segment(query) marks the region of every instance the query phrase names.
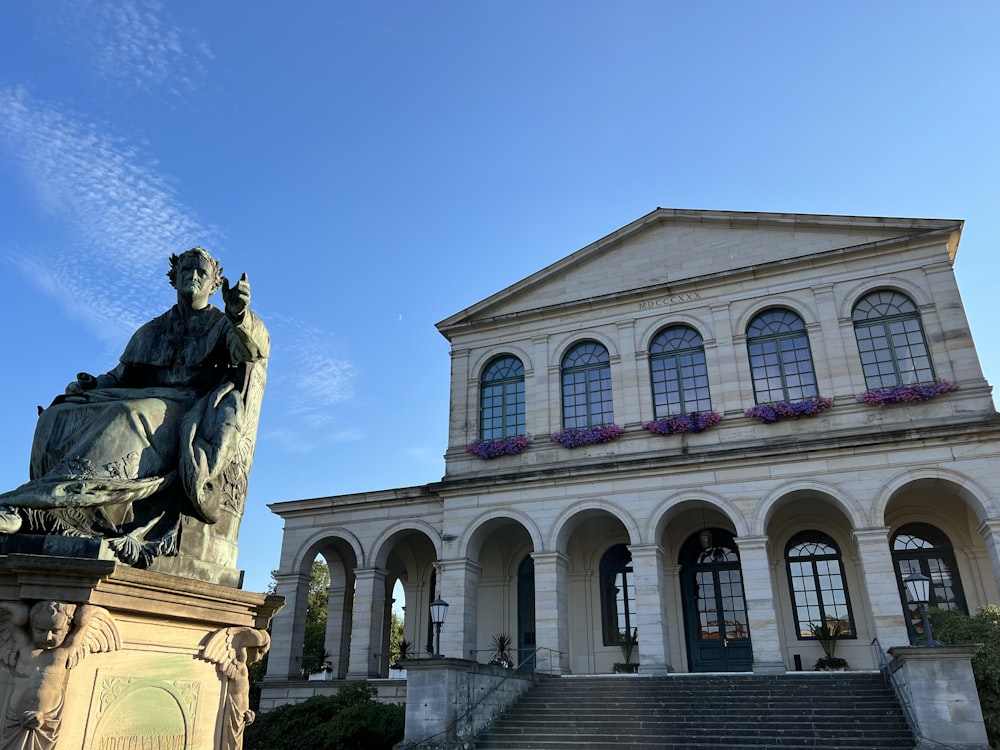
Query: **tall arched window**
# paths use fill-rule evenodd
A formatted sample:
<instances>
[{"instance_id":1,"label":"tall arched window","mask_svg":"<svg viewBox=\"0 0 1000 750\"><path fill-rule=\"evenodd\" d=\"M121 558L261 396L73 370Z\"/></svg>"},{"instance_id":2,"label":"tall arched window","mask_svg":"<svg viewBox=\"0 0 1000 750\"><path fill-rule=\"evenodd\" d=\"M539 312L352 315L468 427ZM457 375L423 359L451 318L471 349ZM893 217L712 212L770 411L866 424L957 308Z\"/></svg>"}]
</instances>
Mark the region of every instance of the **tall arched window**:
<instances>
[{"instance_id":1,"label":"tall arched window","mask_svg":"<svg viewBox=\"0 0 1000 750\"><path fill-rule=\"evenodd\" d=\"M649 350L651 379L655 418L711 410L706 360L701 336L693 329L687 326L671 326L660 332L653 341Z\"/></svg>"},{"instance_id":2,"label":"tall arched window","mask_svg":"<svg viewBox=\"0 0 1000 750\"><path fill-rule=\"evenodd\" d=\"M775 308L767 310L753 318L747 328L747 343L756 402L762 404L784 401L796 401L811 398L818 395L809 342L804 323L796 313L786 309Z\"/></svg>"},{"instance_id":3,"label":"tall arched window","mask_svg":"<svg viewBox=\"0 0 1000 750\"><path fill-rule=\"evenodd\" d=\"M614 423L610 361L607 349L595 341L585 341L574 346L564 357L562 363L562 387L563 427L568 428L580 428Z\"/></svg>"},{"instance_id":4,"label":"tall arched window","mask_svg":"<svg viewBox=\"0 0 1000 750\"><path fill-rule=\"evenodd\" d=\"M786 548L786 561L798 636L799 640L813 638L812 627L826 625L832 628L838 627L840 637L856 637L847 586L845 580L840 550L830 536L818 531L809 530L800 532L791 538Z\"/></svg>"},{"instance_id":5,"label":"tall arched window","mask_svg":"<svg viewBox=\"0 0 1000 750\"><path fill-rule=\"evenodd\" d=\"M520 360L513 356L505 355L493 359L484 370L481 379L481 436L482 440L499 439L525 434L525 400L524 369Z\"/></svg>"},{"instance_id":6,"label":"tall arched window","mask_svg":"<svg viewBox=\"0 0 1000 750\"><path fill-rule=\"evenodd\" d=\"M852 317L867 389L875 389L933 381L935 377L918 310L913 301L901 293L890 290L879 290L866 295L857 302L852 313Z\"/></svg>"},{"instance_id":7,"label":"tall arched window","mask_svg":"<svg viewBox=\"0 0 1000 750\"><path fill-rule=\"evenodd\" d=\"M601 596L604 646L619 645L621 633L632 633L637 623L631 555L625 544L618 544L609 548L601 558L599 569L602 592Z\"/></svg>"},{"instance_id":8,"label":"tall arched window","mask_svg":"<svg viewBox=\"0 0 1000 750\"><path fill-rule=\"evenodd\" d=\"M909 600L902 580L912 573L920 573L930 579L930 606L945 610L957 609L968 612L951 543L943 533L933 526L923 523L911 523L903 526L894 533L891 540L892 554L902 603L907 615L907 628L912 640L923 636L923 626L919 608Z\"/></svg>"}]
</instances>

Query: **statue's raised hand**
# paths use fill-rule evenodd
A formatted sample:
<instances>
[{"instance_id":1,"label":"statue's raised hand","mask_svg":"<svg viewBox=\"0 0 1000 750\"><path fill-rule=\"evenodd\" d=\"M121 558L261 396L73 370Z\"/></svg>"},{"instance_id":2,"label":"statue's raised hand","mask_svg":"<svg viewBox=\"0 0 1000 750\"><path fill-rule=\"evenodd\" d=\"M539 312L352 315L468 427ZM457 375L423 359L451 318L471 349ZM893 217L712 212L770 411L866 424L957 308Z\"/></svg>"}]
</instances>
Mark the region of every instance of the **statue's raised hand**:
<instances>
[{"instance_id":1,"label":"statue's raised hand","mask_svg":"<svg viewBox=\"0 0 1000 750\"><path fill-rule=\"evenodd\" d=\"M225 310L228 317L235 322L241 322L250 301L250 287L246 273L243 273L236 285L231 287L227 278L223 277L222 284L222 294L225 304Z\"/></svg>"},{"instance_id":2,"label":"statue's raised hand","mask_svg":"<svg viewBox=\"0 0 1000 750\"><path fill-rule=\"evenodd\" d=\"M68 395L77 395L89 390L96 388L97 384L97 379L91 374L84 372L77 373L77 380L68 384L64 392Z\"/></svg>"}]
</instances>

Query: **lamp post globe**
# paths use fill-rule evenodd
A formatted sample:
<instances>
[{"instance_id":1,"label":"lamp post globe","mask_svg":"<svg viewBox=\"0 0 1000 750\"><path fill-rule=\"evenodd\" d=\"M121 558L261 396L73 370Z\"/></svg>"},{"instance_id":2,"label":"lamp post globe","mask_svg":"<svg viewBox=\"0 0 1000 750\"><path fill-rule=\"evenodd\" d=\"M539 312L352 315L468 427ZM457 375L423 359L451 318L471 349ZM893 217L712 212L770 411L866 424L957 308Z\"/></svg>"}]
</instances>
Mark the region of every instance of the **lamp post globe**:
<instances>
[{"instance_id":1,"label":"lamp post globe","mask_svg":"<svg viewBox=\"0 0 1000 750\"><path fill-rule=\"evenodd\" d=\"M432 658L443 658L440 652L440 636L441 628L446 620L449 604L442 599L440 595L429 605L431 622L435 627L435 649Z\"/></svg>"},{"instance_id":2,"label":"lamp post globe","mask_svg":"<svg viewBox=\"0 0 1000 750\"><path fill-rule=\"evenodd\" d=\"M931 600L931 579L917 571L906 576L903 580L909 599L917 605L921 616L925 640L918 645L927 646L939 646L944 645L940 641L933 639L931 629L928 612L928 606Z\"/></svg>"}]
</instances>

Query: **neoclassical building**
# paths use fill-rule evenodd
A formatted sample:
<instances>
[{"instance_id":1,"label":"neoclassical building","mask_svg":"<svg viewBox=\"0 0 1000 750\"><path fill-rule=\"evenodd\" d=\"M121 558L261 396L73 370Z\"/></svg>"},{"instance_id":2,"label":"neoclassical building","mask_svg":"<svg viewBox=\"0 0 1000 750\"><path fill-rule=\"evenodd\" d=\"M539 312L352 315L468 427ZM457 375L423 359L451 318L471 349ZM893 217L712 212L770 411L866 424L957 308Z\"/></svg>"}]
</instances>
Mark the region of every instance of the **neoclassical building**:
<instances>
[{"instance_id":1,"label":"neoclassical building","mask_svg":"<svg viewBox=\"0 0 1000 750\"><path fill-rule=\"evenodd\" d=\"M445 476L435 484L277 503L270 508L285 520L277 590L288 602L274 620L268 680L298 678L311 562L321 554L331 568L327 645L338 677L385 677L388 667L388 622L394 591L405 591L405 637L423 648L432 638L427 606L438 595L451 605L440 639L443 654L485 661L493 634L507 633L538 670L556 674L606 674L621 660L620 634L635 633L641 673L810 669L822 652L812 627L825 624L840 631L837 653L857 669L876 666L875 639L886 649L922 636L921 623L900 582L912 571L931 577L934 605L970 611L1000 599L1000 424L977 355L953 271L962 221L659 209L438 324L451 346L450 416Z\"/></svg>"}]
</instances>

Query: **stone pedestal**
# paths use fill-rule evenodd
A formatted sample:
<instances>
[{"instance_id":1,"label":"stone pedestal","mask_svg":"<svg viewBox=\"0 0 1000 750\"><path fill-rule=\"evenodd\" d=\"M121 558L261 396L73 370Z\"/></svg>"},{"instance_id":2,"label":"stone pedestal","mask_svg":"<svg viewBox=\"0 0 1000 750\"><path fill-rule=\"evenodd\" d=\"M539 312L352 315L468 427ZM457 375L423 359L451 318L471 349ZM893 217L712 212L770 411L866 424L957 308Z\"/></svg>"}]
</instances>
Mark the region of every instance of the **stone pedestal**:
<instances>
[{"instance_id":1,"label":"stone pedestal","mask_svg":"<svg viewBox=\"0 0 1000 750\"><path fill-rule=\"evenodd\" d=\"M432 658L406 661L407 683L404 748L419 747L424 750L464 747L534 684L535 674L454 658Z\"/></svg>"},{"instance_id":2,"label":"stone pedestal","mask_svg":"<svg viewBox=\"0 0 1000 750\"><path fill-rule=\"evenodd\" d=\"M246 666L267 648L266 626L282 599L215 584L131 568L109 560L22 554L0 555L0 627L10 643L20 641L21 649L0 653L14 669L0 670L0 695L6 708L17 702L22 709L33 701L54 706L49 715L58 730L58 741L32 745L60 750L118 750L122 748L169 748L173 750L222 750L239 746L246 716ZM71 613L60 638L41 650L31 627L45 618L45 610Z\"/></svg>"},{"instance_id":3,"label":"stone pedestal","mask_svg":"<svg viewBox=\"0 0 1000 750\"><path fill-rule=\"evenodd\" d=\"M990 750L970 659L979 651L980 645L966 646L918 647L893 647L888 650L893 659L890 666L897 684L902 683L917 726L918 748L935 748L946 747L958 750Z\"/></svg>"}]
</instances>

